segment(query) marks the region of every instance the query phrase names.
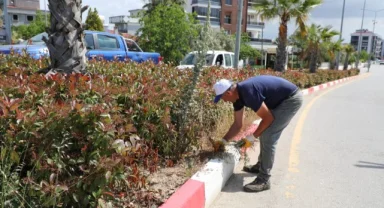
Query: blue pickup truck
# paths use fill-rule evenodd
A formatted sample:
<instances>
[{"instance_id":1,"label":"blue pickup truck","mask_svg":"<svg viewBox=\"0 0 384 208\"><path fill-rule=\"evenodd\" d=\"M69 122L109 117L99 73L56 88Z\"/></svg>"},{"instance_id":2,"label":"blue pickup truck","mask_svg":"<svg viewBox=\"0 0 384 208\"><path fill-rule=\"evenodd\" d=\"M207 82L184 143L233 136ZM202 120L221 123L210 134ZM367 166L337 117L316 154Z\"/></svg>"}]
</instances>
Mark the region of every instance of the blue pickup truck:
<instances>
[{"instance_id":1,"label":"blue pickup truck","mask_svg":"<svg viewBox=\"0 0 384 208\"><path fill-rule=\"evenodd\" d=\"M128 59L140 63L147 61L152 61L157 64L162 61L162 57L159 53L143 52L141 48L136 44L136 42L130 39L126 39L119 35L96 31L85 31L85 39L87 50L86 56L90 59L96 59L113 60L117 59L122 61ZM16 45L10 45L0 46L0 53L9 54L11 50L13 50L18 53L21 53L24 49L33 59L38 59L44 56L49 56L49 51L45 44L42 40L43 36L48 36L47 33L42 33L35 36L28 40Z\"/></svg>"}]
</instances>

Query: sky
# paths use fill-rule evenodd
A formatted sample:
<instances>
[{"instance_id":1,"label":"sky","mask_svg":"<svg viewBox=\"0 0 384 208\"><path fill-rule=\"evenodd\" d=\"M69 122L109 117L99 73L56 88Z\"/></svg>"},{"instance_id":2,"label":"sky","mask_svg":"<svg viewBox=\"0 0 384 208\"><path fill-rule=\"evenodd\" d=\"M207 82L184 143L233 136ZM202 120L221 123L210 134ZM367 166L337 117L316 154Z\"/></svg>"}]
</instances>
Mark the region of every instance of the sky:
<instances>
[{"instance_id":1,"label":"sky","mask_svg":"<svg viewBox=\"0 0 384 208\"><path fill-rule=\"evenodd\" d=\"M341 20L342 12L343 0L323 0L323 4L313 9L308 20L308 24L314 23L326 26L330 25L334 29L340 31ZM105 0L83 0L83 5L88 5L93 8L97 8L100 15L104 16L107 24L110 16L127 15L129 10L141 8L144 4L144 0L109 0L107 4ZM349 42L351 33L355 32L356 29L360 29L362 20L363 12L364 0L346 0L345 14L344 19L343 36L344 42ZM264 31L264 38L271 39L277 38L278 32L279 21L275 18L274 20L266 21L266 27ZM384 11L378 12L377 13L375 32L384 38ZM369 10L377 10L384 9L384 0L367 0L366 9ZM363 28L366 29L373 30L373 23L375 12L371 11L365 11L364 25ZM293 20L288 27L288 33L291 34L297 28ZM44 0L40 0L41 9L44 9ZM87 10L83 16L83 21L85 21Z\"/></svg>"}]
</instances>

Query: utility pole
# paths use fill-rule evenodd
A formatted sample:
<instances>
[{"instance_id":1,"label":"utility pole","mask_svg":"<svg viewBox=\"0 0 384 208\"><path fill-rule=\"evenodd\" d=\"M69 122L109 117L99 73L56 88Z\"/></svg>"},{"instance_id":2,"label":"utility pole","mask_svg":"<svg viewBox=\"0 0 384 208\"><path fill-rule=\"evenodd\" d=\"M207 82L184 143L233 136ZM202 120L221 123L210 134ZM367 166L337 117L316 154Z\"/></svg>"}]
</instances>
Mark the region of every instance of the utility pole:
<instances>
[{"instance_id":1,"label":"utility pole","mask_svg":"<svg viewBox=\"0 0 384 208\"><path fill-rule=\"evenodd\" d=\"M340 32L339 41L341 41L342 40L343 26L344 17L345 7L346 0L344 0L343 3L342 15L341 24ZM335 67L337 71L339 69L340 59L340 53L341 55L340 51L338 51L336 63L336 67Z\"/></svg>"},{"instance_id":2,"label":"utility pole","mask_svg":"<svg viewBox=\"0 0 384 208\"><path fill-rule=\"evenodd\" d=\"M370 57L368 61L369 62L368 64L368 68L367 72L371 71L370 70L372 56L375 57L376 50L377 35L376 37L375 32L375 26L377 22L376 20L377 16L377 13L383 11L384 11L384 9L376 10L371 10L365 9L368 11L376 12L375 13L375 17L373 21L373 34L372 38L376 38L373 42L373 46L372 47L373 49L371 50Z\"/></svg>"},{"instance_id":3,"label":"utility pole","mask_svg":"<svg viewBox=\"0 0 384 208\"><path fill-rule=\"evenodd\" d=\"M262 57L261 62L262 60L262 64L264 67L264 54L263 43L263 39L264 25L262 26L261 41L261 47Z\"/></svg>"},{"instance_id":4,"label":"utility pole","mask_svg":"<svg viewBox=\"0 0 384 208\"><path fill-rule=\"evenodd\" d=\"M238 9L237 26L236 40L235 51L235 61L234 66L237 70L239 67L239 61L240 45L241 41L242 27L242 22L243 4L243 0L238 0Z\"/></svg>"},{"instance_id":5,"label":"utility pole","mask_svg":"<svg viewBox=\"0 0 384 208\"><path fill-rule=\"evenodd\" d=\"M375 57L376 45L377 37L376 39L375 30L375 26L377 22L376 21L377 14L375 11L375 17L373 21L373 36L372 34L373 43L371 51L368 62L368 67L367 72L371 71L370 70L370 68L372 60L372 56Z\"/></svg>"},{"instance_id":6,"label":"utility pole","mask_svg":"<svg viewBox=\"0 0 384 208\"><path fill-rule=\"evenodd\" d=\"M363 13L361 25L360 36L359 35L358 50L358 55L356 63L357 67L358 67L360 60L361 53L362 41L363 26L364 22L365 11L366 9L365 10L366 4L366 0L364 2Z\"/></svg>"},{"instance_id":7,"label":"utility pole","mask_svg":"<svg viewBox=\"0 0 384 208\"><path fill-rule=\"evenodd\" d=\"M3 10L4 16L4 23L6 31L6 42L7 44L11 44L12 40L11 33L11 27L9 15L8 10L8 0L3 0L3 4L4 8Z\"/></svg>"}]
</instances>

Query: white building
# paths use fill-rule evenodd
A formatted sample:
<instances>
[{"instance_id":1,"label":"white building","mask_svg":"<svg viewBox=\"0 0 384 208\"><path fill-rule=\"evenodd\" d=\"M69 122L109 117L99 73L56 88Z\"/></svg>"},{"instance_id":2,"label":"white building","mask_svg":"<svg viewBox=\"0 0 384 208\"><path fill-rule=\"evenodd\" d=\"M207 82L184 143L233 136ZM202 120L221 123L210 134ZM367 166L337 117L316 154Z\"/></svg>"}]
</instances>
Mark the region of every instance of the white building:
<instances>
[{"instance_id":1,"label":"white building","mask_svg":"<svg viewBox=\"0 0 384 208\"><path fill-rule=\"evenodd\" d=\"M188 13L194 13L194 11L197 15L197 19L201 22L199 23L203 24L206 22L208 11L208 0L187 0L185 1L184 10ZM210 2L211 4L210 9L211 7L210 16L210 24L213 29L220 30L220 25L221 27L220 21L221 15L220 17L221 11L221 0L211 0Z\"/></svg>"},{"instance_id":2,"label":"white building","mask_svg":"<svg viewBox=\"0 0 384 208\"><path fill-rule=\"evenodd\" d=\"M370 53L374 54L376 58L381 58L383 55L383 46L382 41L383 43L381 36L372 32L368 30L364 29L365 30L356 30L356 32L351 34L351 46L352 44L357 52L358 50L359 43L360 33L362 37L362 40L361 49Z\"/></svg>"},{"instance_id":3,"label":"white building","mask_svg":"<svg viewBox=\"0 0 384 208\"><path fill-rule=\"evenodd\" d=\"M137 9L133 10L129 10L129 15L127 15L113 16L109 18L109 23L111 24L115 24L115 26L120 33L127 33L133 35L137 34L136 33L140 28L141 27L139 21L140 14L141 14L143 10L141 9Z\"/></svg>"}]
</instances>

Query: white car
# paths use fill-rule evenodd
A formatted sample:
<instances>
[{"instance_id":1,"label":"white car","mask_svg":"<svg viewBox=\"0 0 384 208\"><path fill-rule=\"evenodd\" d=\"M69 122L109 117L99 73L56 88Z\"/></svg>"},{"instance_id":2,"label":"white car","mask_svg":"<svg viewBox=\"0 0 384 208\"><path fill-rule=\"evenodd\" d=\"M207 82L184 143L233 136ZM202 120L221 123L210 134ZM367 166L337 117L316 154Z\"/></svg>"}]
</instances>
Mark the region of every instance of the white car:
<instances>
[{"instance_id":1,"label":"white car","mask_svg":"<svg viewBox=\"0 0 384 208\"><path fill-rule=\"evenodd\" d=\"M380 60L379 63L379 65L384 65L384 60Z\"/></svg>"},{"instance_id":2,"label":"white car","mask_svg":"<svg viewBox=\"0 0 384 208\"><path fill-rule=\"evenodd\" d=\"M213 66L219 66L223 68L229 69L230 68L234 68L234 54L233 52L221 51L208 51L206 55L206 58L204 67ZM197 59L197 50L186 55L184 59L181 61L179 66L177 66L177 69L189 69L193 68L196 63ZM239 68L242 68L243 62L241 59L239 62Z\"/></svg>"}]
</instances>

